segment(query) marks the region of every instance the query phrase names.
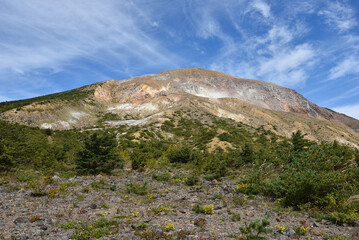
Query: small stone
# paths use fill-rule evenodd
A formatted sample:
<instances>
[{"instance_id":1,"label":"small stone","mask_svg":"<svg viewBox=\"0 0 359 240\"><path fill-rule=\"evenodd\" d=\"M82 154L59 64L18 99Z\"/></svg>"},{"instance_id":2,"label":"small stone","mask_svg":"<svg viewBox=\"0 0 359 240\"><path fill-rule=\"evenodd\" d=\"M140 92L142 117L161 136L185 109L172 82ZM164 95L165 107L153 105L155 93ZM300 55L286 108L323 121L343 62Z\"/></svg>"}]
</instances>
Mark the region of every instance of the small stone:
<instances>
[{"instance_id":1,"label":"small stone","mask_svg":"<svg viewBox=\"0 0 359 240\"><path fill-rule=\"evenodd\" d=\"M46 225L42 225L41 224L40 229L45 231L46 230L48 229Z\"/></svg>"},{"instance_id":2,"label":"small stone","mask_svg":"<svg viewBox=\"0 0 359 240\"><path fill-rule=\"evenodd\" d=\"M15 224L19 224L27 222L27 219L23 217L19 217L15 219L14 222Z\"/></svg>"},{"instance_id":3,"label":"small stone","mask_svg":"<svg viewBox=\"0 0 359 240\"><path fill-rule=\"evenodd\" d=\"M329 220L323 219L322 218L321 223L326 225L330 225L331 223Z\"/></svg>"},{"instance_id":4,"label":"small stone","mask_svg":"<svg viewBox=\"0 0 359 240\"><path fill-rule=\"evenodd\" d=\"M316 222L314 222L312 226L315 227L320 227L320 225Z\"/></svg>"},{"instance_id":5,"label":"small stone","mask_svg":"<svg viewBox=\"0 0 359 240\"><path fill-rule=\"evenodd\" d=\"M284 230L283 234L290 237L291 236L293 236L297 233L291 228L286 228L288 229Z\"/></svg>"},{"instance_id":6,"label":"small stone","mask_svg":"<svg viewBox=\"0 0 359 240\"><path fill-rule=\"evenodd\" d=\"M275 217L279 215L275 212L270 210L269 210L267 211L266 211L265 215L268 216L274 216Z\"/></svg>"},{"instance_id":7,"label":"small stone","mask_svg":"<svg viewBox=\"0 0 359 240\"><path fill-rule=\"evenodd\" d=\"M44 231L40 229L36 229L33 234L35 235L33 236L40 236L44 235Z\"/></svg>"},{"instance_id":8,"label":"small stone","mask_svg":"<svg viewBox=\"0 0 359 240\"><path fill-rule=\"evenodd\" d=\"M252 211L254 210L254 207L252 206L250 206L246 208L247 210Z\"/></svg>"},{"instance_id":9,"label":"small stone","mask_svg":"<svg viewBox=\"0 0 359 240\"><path fill-rule=\"evenodd\" d=\"M92 209L97 209L97 204L93 203L90 205L91 210Z\"/></svg>"},{"instance_id":10,"label":"small stone","mask_svg":"<svg viewBox=\"0 0 359 240\"><path fill-rule=\"evenodd\" d=\"M52 178L53 181L58 182L62 179L58 176L56 175L55 174Z\"/></svg>"}]
</instances>

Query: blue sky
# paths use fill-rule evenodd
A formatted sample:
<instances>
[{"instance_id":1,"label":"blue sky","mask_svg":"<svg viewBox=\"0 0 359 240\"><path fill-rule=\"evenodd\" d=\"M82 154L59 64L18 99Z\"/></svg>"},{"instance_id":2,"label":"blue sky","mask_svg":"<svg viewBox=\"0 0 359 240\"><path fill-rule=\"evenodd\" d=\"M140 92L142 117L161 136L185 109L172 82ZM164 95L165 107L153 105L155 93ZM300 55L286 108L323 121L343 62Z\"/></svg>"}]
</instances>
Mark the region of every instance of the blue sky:
<instances>
[{"instance_id":1,"label":"blue sky","mask_svg":"<svg viewBox=\"0 0 359 240\"><path fill-rule=\"evenodd\" d=\"M239 77L256 79L271 82L294 89L310 100L321 106L328 107L359 119L359 1L355 0L180 0L64 0L60 1L38 0L25 1L21 0L0 0L0 101L14 100L38 96L66 90L109 79L124 79L135 76L179 68L196 67L220 71Z\"/></svg>"}]
</instances>

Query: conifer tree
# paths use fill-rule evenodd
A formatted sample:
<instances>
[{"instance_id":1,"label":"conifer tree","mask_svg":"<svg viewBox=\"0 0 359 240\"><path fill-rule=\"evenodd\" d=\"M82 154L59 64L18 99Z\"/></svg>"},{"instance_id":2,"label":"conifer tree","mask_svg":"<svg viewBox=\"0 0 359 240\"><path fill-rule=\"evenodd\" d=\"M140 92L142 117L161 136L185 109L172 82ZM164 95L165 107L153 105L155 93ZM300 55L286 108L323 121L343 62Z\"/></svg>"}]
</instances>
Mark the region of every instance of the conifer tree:
<instances>
[{"instance_id":1,"label":"conifer tree","mask_svg":"<svg viewBox=\"0 0 359 240\"><path fill-rule=\"evenodd\" d=\"M78 152L78 156L75 160L76 167L76 171L80 174L97 174L101 172L108 174L116 167L122 167L123 163L119 154L116 150L117 142L113 136L107 132L103 133L94 133L88 137L84 141L84 148Z\"/></svg>"}]
</instances>

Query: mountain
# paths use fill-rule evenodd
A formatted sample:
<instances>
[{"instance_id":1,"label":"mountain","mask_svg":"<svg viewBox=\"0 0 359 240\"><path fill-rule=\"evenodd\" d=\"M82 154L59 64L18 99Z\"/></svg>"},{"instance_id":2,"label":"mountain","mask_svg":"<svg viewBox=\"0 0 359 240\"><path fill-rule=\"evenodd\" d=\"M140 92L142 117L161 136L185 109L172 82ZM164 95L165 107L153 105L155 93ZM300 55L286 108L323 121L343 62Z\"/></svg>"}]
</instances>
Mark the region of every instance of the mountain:
<instances>
[{"instance_id":1,"label":"mountain","mask_svg":"<svg viewBox=\"0 0 359 240\"><path fill-rule=\"evenodd\" d=\"M223 118L229 118L256 127L263 127L281 135L290 136L293 131L300 130L308 134L308 138L315 140L337 141L359 147L359 120L347 116L328 109L317 106L292 89L285 88L274 84L261 81L239 78L218 72L201 69L190 68L169 71L136 77L120 81L112 80L101 82L65 92L24 100L0 103L0 118L8 122L37 126L41 128L64 129L90 127L108 127L126 124L131 125L143 125L155 122L161 123L166 120L166 116L172 116L174 112L180 110L210 114Z\"/></svg>"}]
</instances>

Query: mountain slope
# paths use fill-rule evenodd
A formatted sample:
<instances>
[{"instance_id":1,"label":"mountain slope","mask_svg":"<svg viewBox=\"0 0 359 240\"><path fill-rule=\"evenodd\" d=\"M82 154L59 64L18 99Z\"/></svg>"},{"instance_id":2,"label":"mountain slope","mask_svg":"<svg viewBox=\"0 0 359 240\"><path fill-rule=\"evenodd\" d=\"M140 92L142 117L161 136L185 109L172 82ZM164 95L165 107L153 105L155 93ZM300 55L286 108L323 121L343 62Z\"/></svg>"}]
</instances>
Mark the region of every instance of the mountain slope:
<instances>
[{"instance_id":1,"label":"mountain slope","mask_svg":"<svg viewBox=\"0 0 359 240\"><path fill-rule=\"evenodd\" d=\"M120 81L110 80L62 93L50 95L32 99L0 104L1 118L9 122L14 122L46 128L61 129L67 129L75 127L114 126L123 124L140 125L152 122L161 122L166 115L170 115L177 110L185 110L198 111L215 115L219 117L230 118L256 127L263 126L280 134L288 136L294 131L300 129L307 133L310 138L320 140L337 140L343 143L350 143L359 146L359 121L325 108L320 107L306 99L296 91L273 84L261 81L237 78L223 73L201 69L180 69L136 77Z\"/></svg>"}]
</instances>

